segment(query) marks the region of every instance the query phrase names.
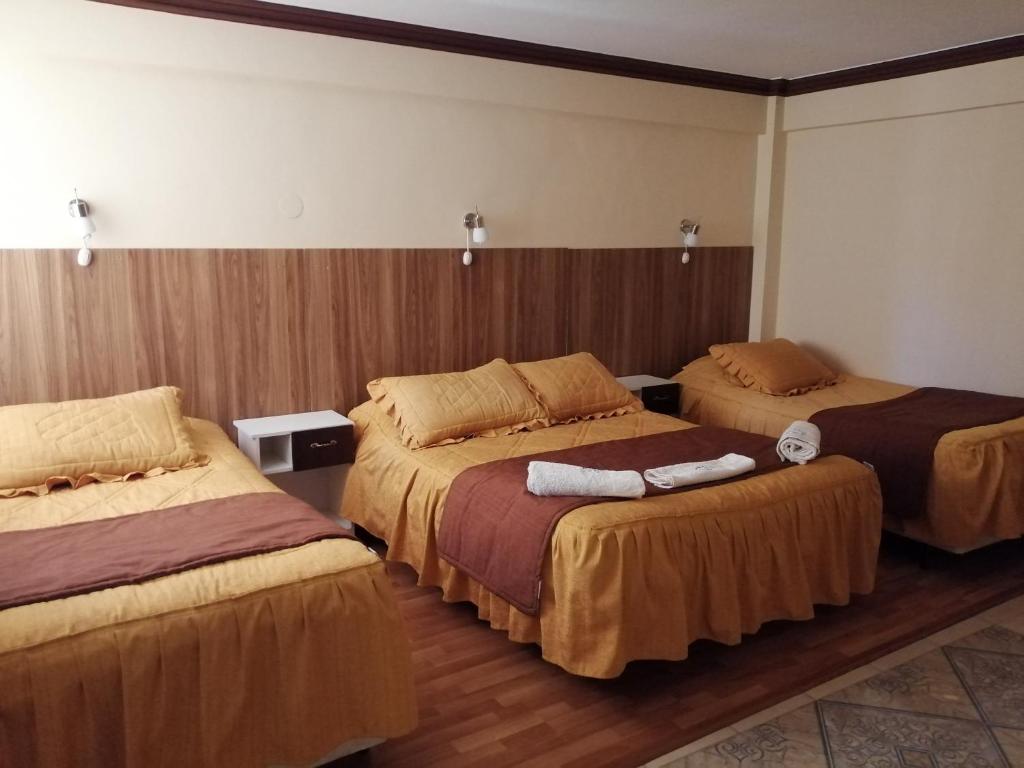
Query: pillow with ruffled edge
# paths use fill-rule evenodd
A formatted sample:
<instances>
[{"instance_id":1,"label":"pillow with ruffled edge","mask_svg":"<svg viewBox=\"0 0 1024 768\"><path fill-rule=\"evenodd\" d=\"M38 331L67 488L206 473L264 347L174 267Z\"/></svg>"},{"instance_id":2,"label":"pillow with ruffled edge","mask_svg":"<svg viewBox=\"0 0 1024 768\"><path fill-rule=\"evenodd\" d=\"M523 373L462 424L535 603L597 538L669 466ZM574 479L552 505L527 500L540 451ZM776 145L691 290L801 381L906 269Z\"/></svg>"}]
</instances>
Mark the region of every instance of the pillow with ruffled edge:
<instances>
[{"instance_id":1,"label":"pillow with ruffled edge","mask_svg":"<svg viewBox=\"0 0 1024 768\"><path fill-rule=\"evenodd\" d=\"M582 352L558 358L514 364L513 368L522 377L545 410L552 423L569 423L581 420L590 420L622 415L645 410L642 402L616 380L609 370L589 352Z\"/></svg>"},{"instance_id":2,"label":"pillow with ruffled edge","mask_svg":"<svg viewBox=\"0 0 1024 768\"><path fill-rule=\"evenodd\" d=\"M207 464L210 460L196 451L186 422L181 413L181 390L167 386L104 398L0 407L0 499L28 495L45 495L59 486L77 488L90 483L122 482L137 477L148 477Z\"/></svg>"},{"instance_id":3,"label":"pillow with ruffled edge","mask_svg":"<svg viewBox=\"0 0 1024 768\"><path fill-rule=\"evenodd\" d=\"M540 428L549 425L543 409L507 362L499 358L470 371L380 378L370 382L366 388L373 401L390 416L401 434L403 445L413 449L456 443L471 437L491 437Z\"/></svg>"},{"instance_id":4,"label":"pillow with ruffled edge","mask_svg":"<svg viewBox=\"0 0 1024 768\"><path fill-rule=\"evenodd\" d=\"M801 394L831 386L836 382L837 374L830 369L809 352L787 339L781 338L766 342L751 342L722 344L709 346L709 353L726 372L736 378L743 386L768 394L779 396L789 396Z\"/></svg>"}]
</instances>

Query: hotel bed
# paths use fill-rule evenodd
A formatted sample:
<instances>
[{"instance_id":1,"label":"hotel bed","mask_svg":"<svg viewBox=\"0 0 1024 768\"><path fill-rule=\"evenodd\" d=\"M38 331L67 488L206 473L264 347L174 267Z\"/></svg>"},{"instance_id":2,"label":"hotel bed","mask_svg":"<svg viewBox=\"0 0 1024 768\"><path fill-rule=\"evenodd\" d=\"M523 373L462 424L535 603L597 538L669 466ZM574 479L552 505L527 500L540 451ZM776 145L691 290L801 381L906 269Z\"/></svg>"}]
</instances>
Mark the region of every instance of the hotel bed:
<instances>
[{"instance_id":1,"label":"hotel bed","mask_svg":"<svg viewBox=\"0 0 1024 768\"><path fill-rule=\"evenodd\" d=\"M954 552L965 552L998 540L1018 538L1024 533L1024 417L949 433L942 437L935 448L924 516L902 519L888 513L884 525L893 532ZM771 395L746 387L709 355L690 363L674 377L683 388L683 417L699 424L726 427L777 437L795 420L805 420L825 409L890 400L912 392L915 388L890 382L839 374L834 385L800 394L785 396Z\"/></svg>"},{"instance_id":2,"label":"hotel bed","mask_svg":"<svg viewBox=\"0 0 1024 768\"><path fill-rule=\"evenodd\" d=\"M408 646L383 562L353 539L326 539L297 547L214 564L136 584L0 610L0 765L230 765L234 766L305 765L410 731L416 719ZM208 464L124 482L97 483L35 495L0 498L0 533L102 519L246 493L276 491L213 423L187 419L196 450L211 458Z\"/></svg>"},{"instance_id":3,"label":"hotel bed","mask_svg":"<svg viewBox=\"0 0 1024 768\"><path fill-rule=\"evenodd\" d=\"M496 460L619 439L687 429L693 426L674 418L642 410L497 436L481 437L414 450L403 444L402 433L386 407L370 400L350 412L358 433L357 457L347 479L341 513L389 543L387 558L408 563L418 572L420 585L441 587L446 601L471 601L492 628L506 631L513 641L539 643L545 659L575 674L600 678L616 677L630 660L642 659L684 660L690 644L702 637L733 645L771 619L811 619L815 604L846 604L852 594L872 591L880 532L880 496L874 474L857 462L837 456L755 477L672 495L590 504L571 511L556 524L543 564L539 612L530 616L451 565L438 554L438 538L449 488L462 470Z\"/></svg>"}]
</instances>

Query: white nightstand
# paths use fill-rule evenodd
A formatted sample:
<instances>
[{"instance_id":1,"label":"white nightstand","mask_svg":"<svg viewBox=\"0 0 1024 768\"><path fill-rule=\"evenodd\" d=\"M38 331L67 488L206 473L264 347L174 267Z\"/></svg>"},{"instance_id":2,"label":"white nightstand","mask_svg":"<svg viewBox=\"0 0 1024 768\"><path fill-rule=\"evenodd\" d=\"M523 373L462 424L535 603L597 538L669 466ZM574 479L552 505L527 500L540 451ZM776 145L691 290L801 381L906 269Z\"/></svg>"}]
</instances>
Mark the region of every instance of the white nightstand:
<instances>
[{"instance_id":1,"label":"white nightstand","mask_svg":"<svg viewBox=\"0 0 1024 768\"><path fill-rule=\"evenodd\" d=\"M335 520L348 466L354 459L354 425L349 419L334 411L320 411L259 418L242 419L232 422L237 430L237 444L241 451L282 490L303 500ZM347 527L347 521L339 521Z\"/></svg>"},{"instance_id":2,"label":"white nightstand","mask_svg":"<svg viewBox=\"0 0 1024 768\"><path fill-rule=\"evenodd\" d=\"M680 410L681 390L681 385L676 381L648 375L632 375L632 376L617 377L617 381L628 389L641 399L647 409L655 412L678 416Z\"/></svg>"}]
</instances>

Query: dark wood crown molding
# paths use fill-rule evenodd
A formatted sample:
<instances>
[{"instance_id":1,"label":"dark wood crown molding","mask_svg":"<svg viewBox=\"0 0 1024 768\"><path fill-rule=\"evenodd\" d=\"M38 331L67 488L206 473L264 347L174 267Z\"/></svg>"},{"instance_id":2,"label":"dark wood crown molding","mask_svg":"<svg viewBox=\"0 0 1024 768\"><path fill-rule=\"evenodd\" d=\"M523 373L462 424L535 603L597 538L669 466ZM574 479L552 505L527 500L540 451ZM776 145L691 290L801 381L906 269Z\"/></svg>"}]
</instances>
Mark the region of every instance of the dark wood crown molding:
<instances>
[{"instance_id":1,"label":"dark wood crown molding","mask_svg":"<svg viewBox=\"0 0 1024 768\"><path fill-rule=\"evenodd\" d=\"M1024 34L868 65L792 79L770 79L689 67L392 21L255 0L91 0L107 4L400 45L531 64L750 94L790 96L920 74L1024 55Z\"/></svg>"},{"instance_id":2,"label":"dark wood crown molding","mask_svg":"<svg viewBox=\"0 0 1024 768\"><path fill-rule=\"evenodd\" d=\"M1024 56L1024 34L867 65L781 81L783 85L779 95L791 96L875 82L955 68L1013 57Z\"/></svg>"},{"instance_id":3,"label":"dark wood crown molding","mask_svg":"<svg viewBox=\"0 0 1024 768\"><path fill-rule=\"evenodd\" d=\"M763 95L767 93L770 81L765 79L553 46L314 9L309 9L258 0L93 0L102 3L337 36L554 67L729 91Z\"/></svg>"}]
</instances>

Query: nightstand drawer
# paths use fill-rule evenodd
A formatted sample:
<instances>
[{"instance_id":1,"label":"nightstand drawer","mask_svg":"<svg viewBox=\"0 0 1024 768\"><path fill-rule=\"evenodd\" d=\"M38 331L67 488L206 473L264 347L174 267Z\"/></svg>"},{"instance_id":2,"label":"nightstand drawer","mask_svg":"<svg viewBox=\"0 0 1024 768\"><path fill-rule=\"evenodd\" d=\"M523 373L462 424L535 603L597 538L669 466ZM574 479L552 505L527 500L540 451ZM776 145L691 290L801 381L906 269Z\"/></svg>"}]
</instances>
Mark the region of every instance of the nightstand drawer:
<instances>
[{"instance_id":1,"label":"nightstand drawer","mask_svg":"<svg viewBox=\"0 0 1024 768\"><path fill-rule=\"evenodd\" d=\"M664 414L675 415L679 414L679 405L680 385L675 382L643 387L640 391L640 398L648 410Z\"/></svg>"},{"instance_id":2,"label":"nightstand drawer","mask_svg":"<svg viewBox=\"0 0 1024 768\"><path fill-rule=\"evenodd\" d=\"M343 425L295 432L291 435L292 462L294 471L298 471L342 464L351 463L354 458L354 438L352 425Z\"/></svg>"}]
</instances>

